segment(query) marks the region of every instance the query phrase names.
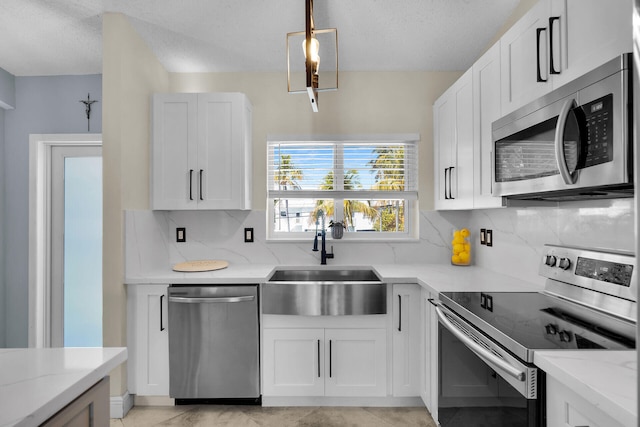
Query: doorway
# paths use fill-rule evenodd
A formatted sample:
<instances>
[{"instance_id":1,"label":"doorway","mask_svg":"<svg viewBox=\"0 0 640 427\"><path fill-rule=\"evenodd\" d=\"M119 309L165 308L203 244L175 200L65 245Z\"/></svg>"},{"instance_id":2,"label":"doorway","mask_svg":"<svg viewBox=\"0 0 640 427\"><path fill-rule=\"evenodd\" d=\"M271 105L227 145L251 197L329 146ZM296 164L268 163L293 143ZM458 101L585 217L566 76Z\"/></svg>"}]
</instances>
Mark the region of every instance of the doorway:
<instances>
[{"instance_id":1,"label":"doorway","mask_svg":"<svg viewBox=\"0 0 640 427\"><path fill-rule=\"evenodd\" d=\"M29 345L33 347L102 347L102 174L101 135L32 135L30 145L30 240Z\"/></svg>"}]
</instances>

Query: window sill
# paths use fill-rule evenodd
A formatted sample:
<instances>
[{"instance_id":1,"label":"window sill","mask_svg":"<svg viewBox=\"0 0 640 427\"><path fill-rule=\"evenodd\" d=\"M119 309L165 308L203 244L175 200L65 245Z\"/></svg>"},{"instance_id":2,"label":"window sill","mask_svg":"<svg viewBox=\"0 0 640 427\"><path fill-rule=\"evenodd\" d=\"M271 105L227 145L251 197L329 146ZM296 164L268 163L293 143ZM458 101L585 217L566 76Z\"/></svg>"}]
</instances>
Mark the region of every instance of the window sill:
<instances>
[{"instance_id":1,"label":"window sill","mask_svg":"<svg viewBox=\"0 0 640 427\"><path fill-rule=\"evenodd\" d=\"M371 239L373 238L365 239L360 238L346 239L326 239L326 244L345 243L379 243L383 244L386 243L390 244L403 243L419 243L421 239L412 237L410 238L399 238ZM309 242L309 244L313 245L313 238L309 239L286 238L282 239L267 238L266 243L300 243ZM320 240L318 244L320 245Z\"/></svg>"}]
</instances>

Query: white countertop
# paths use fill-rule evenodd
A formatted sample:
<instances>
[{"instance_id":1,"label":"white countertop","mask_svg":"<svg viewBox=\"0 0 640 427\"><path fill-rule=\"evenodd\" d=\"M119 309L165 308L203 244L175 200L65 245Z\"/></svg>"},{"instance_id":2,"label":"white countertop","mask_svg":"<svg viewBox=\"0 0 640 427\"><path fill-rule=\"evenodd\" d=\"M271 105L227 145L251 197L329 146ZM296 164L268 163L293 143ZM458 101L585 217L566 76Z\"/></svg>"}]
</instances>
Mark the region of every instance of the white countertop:
<instances>
[{"instance_id":1,"label":"white countertop","mask_svg":"<svg viewBox=\"0 0 640 427\"><path fill-rule=\"evenodd\" d=\"M331 269L358 268L373 268L381 277L384 282L391 283L417 283L428 288L433 292L450 291L470 291L474 290L495 291L535 291L542 290L541 286L475 266L457 266L437 264L416 265L386 264L365 266L361 265L357 266L334 265L278 266L266 264L230 264L229 267L219 270L204 272L186 273L173 271L169 266L164 270L147 272L142 276L127 276L124 282L130 285L141 284L235 284L260 283L265 282L275 268L290 269L308 268Z\"/></svg>"},{"instance_id":2,"label":"white countertop","mask_svg":"<svg viewBox=\"0 0 640 427\"><path fill-rule=\"evenodd\" d=\"M41 424L99 381L127 359L127 348L31 348L29 349L0 349L0 426L32 426Z\"/></svg>"},{"instance_id":3,"label":"white countertop","mask_svg":"<svg viewBox=\"0 0 640 427\"><path fill-rule=\"evenodd\" d=\"M586 350L574 351L564 350L542 351L534 353L534 363L550 376L558 380L590 403L621 423L626 426L636 426L638 417L637 394L637 354L635 350L621 351Z\"/></svg>"}]
</instances>

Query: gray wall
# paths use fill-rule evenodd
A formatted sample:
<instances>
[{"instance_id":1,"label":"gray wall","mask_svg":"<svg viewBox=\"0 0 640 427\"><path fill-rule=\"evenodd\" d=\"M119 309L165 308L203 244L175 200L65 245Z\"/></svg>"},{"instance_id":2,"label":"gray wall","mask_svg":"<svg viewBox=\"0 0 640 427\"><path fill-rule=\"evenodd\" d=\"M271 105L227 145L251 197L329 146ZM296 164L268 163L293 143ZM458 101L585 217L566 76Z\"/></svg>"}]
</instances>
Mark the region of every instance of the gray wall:
<instances>
[{"instance_id":1,"label":"gray wall","mask_svg":"<svg viewBox=\"0 0 640 427\"><path fill-rule=\"evenodd\" d=\"M28 229L29 155L29 134L87 133L87 123L84 104L80 103L90 92L91 98L100 101L92 105L91 124L91 133L102 133L102 78L100 74L80 76L15 77L15 110L6 110L4 124L4 155L2 159L2 168L4 183L4 240L4 308L5 334L4 343L5 347L28 347Z\"/></svg>"}]
</instances>

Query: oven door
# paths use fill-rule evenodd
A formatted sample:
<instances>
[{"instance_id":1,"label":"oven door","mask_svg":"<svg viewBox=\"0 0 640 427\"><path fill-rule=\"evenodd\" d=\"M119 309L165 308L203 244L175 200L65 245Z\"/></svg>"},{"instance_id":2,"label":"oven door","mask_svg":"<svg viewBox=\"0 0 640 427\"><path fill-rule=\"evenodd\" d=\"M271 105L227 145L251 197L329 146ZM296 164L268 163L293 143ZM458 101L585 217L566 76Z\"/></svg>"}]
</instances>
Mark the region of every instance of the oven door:
<instances>
[{"instance_id":1,"label":"oven door","mask_svg":"<svg viewBox=\"0 0 640 427\"><path fill-rule=\"evenodd\" d=\"M439 322L439 376L440 386L438 400L438 419L441 427L540 427L545 425L544 373L535 367L522 362L500 347L471 326L462 318L438 301L433 301Z\"/></svg>"}]
</instances>

